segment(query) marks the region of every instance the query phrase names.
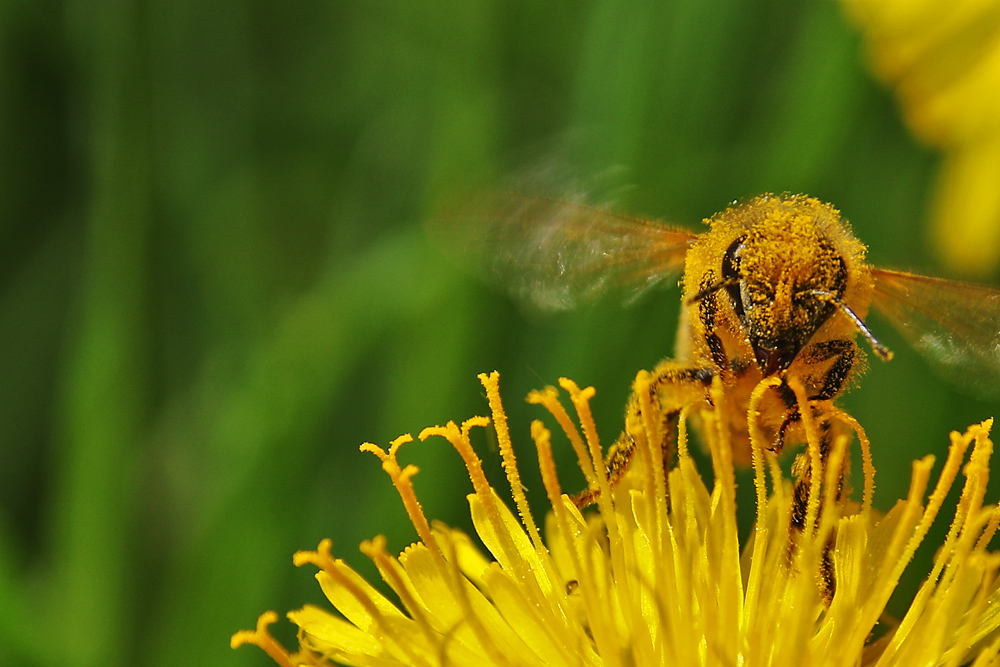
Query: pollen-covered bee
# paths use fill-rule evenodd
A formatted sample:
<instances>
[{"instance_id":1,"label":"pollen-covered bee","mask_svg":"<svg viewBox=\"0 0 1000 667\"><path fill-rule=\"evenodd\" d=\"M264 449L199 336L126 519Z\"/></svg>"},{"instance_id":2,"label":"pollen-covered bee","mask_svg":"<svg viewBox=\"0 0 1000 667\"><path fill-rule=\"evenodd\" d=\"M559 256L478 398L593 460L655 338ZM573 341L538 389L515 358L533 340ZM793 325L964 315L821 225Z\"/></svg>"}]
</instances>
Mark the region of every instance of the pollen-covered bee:
<instances>
[{"instance_id":1,"label":"pollen-covered bee","mask_svg":"<svg viewBox=\"0 0 1000 667\"><path fill-rule=\"evenodd\" d=\"M985 394L1000 394L1000 290L876 268L865 262L866 249L832 206L802 195L762 195L707 219L708 231L700 234L567 201L518 195L493 195L454 217L444 230L468 250L478 265L517 297L544 309L566 309L615 287L638 291L682 274L683 304L674 357L661 362L650 374L651 403L658 412L664 457L671 455L681 414L686 409L694 428L701 428L700 408L712 405L712 386L722 383L727 409L711 411L728 432L734 463L748 465L751 458L751 432L762 434L771 452L806 441L804 409L817 427L820 461L825 463L838 436L848 434L844 418L837 419L833 402L863 371L865 354L855 341L859 333L879 358L890 360L893 354L877 340L865 322L869 307L877 308L930 362L966 388ZM627 407L626 428L606 454L606 474L612 489L623 479L637 448L627 423L640 412L641 398L633 393ZM790 529L800 531L806 526L813 471L810 457L801 453L792 468L796 476L791 506ZM836 588L830 543L818 572L821 596L829 604ZM572 498L580 509L596 501L599 490L590 487ZM833 498L842 503L846 483L842 473ZM750 410L752 395L760 401Z\"/></svg>"},{"instance_id":2,"label":"pollen-covered bee","mask_svg":"<svg viewBox=\"0 0 1000 667\"><path fill-rule=\"evenodd\" d=\"M830 424L822 415L861 372L865 354L855 341L859 332L877 356L888 361L892 355L864 324L870 305L880 310L920 352L959 382L985 393L1000 391L1000 290L870 267L865 258L866 249L833 207L803 195L762 195L705 220L709 230L701 234L566 201L516 195L496 195L463 216L465 241L482 249L480 261L517 297L547 309L565 309L615 286L640 290L683 273L683 307L674 358L661 362L651 375L667 437L672 437L681 409L697 401L710 401L707 391L716 377L723 382L731 409L726 413L735 462L747 465L750 459L748 408L751 393L764 378L781 380L763 398L754 418L776 452L787 443L804 442L799 403L789 382L801 383L819 425ZM608 452L607 471L612 484L622 477L632 457L634 445L625 432ZM574 497L580 508L595 501L596 491L590 489ZM798 494L810 475L800 468ZM827 447L833 435L822 434Z\"/></svg>"}]
</instances>

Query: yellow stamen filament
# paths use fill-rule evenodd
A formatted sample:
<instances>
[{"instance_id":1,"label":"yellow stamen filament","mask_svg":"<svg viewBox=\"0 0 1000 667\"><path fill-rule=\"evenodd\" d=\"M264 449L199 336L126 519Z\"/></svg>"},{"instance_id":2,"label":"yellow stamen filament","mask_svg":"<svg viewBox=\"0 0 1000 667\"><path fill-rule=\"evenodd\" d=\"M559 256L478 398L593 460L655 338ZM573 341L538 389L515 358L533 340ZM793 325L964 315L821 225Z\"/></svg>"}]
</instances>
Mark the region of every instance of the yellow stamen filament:
<instances>
[{"instance_id":1,"label":"yellow stamen filament","mask_svg":"<svg viewBox=\"0 0 1000 667\"><path fill-rule=\"evenodd\" d=\"M720 583L718 620L721 636L734 636L738 631L743 607L744 593L740 574L738 532L736 521L736 507L735 496L736 486L729 427L721 417L717 421L719 435L712 458L716 481L712 498L721 497L721 503L713 508L713 520L722 519L722 553L718 563ZM721 415L726 414L727 404L721 378L716 375L711 388L711 397L716 411Z\"/></svg>"},{"instance_id":2,"label":"yellow stamen filament","mask_svg":"<svg viewBox=\"0 0 1000 667\"><path fill-rule=\"evenodd\" d=\"M823 463L820 448L820 440L811 408L805 389L798 377L793 376L788 381L788 385L795 394L807 440L807 451L810 461L810 485L807 510L804 527L802 534L804 540L812 539L820 507L820 494L823 471ZM801 549L798 554L804 553Z\"/></svg>"},{"instance_id":3,"label":"yellow stamen filament","mask_svg":"<svg viewBox=\"0 0 1000 667\"><path fill-rule=\"evenodd\" d=\"M539 463L539 468L549 501L558 519L562 509L562 491L558 478L555 463L552 455L551 442L551 433L540 420L534 420L531 425L531 436L536 446Z\"/></svg>"},{"instance_id":4,"label":"yellow stamen filament","mask_svg":"<svg viewBox=\"0 0 1000 667\"><path fill-rule=\"evenodd\" d=\"M594 464L588 451L576 427L558 398L558 390L550 386L541 391L531 391L526 398L529 403L541 405L547 409L555 418L569 440L578 460L578 464L587 482L589 490L598 490L598 484Z\"/></svg>"},{"instance_id":5,"label":"yellow stamen filament","mask_svg":"<svg viewBox=\"0 0 1000 667\"><path fill-rule=\"evenodd\" d=\"M391 442L388 453L372 443L363 443L360 447L360 451L374 453L382 462L383 470L388 474L402 501L405 509L421 540L430 550L442 570L444 569L444 558L437 544L425 515L413 489L411 479L419 470L416 466L408 465L401 470L397 458L397 453L401 445L413 441L412 435L404 434Z\"/></svg>"},{"instance_id":6,"label":"yellow stamen filament","mask_svg":"<svg viewBox=\"0 0 1000 667\"><path fill-rule=\"evenodd\" d=\"M493 422L504 467L511 488L511 492L520 516L536 549L543 550L544 546L528 504L516 465L515 458L507 424L506 416L503 411L499 393L499 373L495 371L488 375L484 373L477 376L486 390L493 418Z\"/></svg>"},{"instance_id":7,"label":"yellow stamen filament","mask_svg":"<svg viewBox=\"0 0 1000 667\"><path fill-rule=\"evenodd\" d=\"M754 480L757 504L757 510L754 534L753 552L746 590L743 616L741 620L741 626L744 635L749 634L750 629L755 627L762 579L764 575L768 529L766 525L768 512L768 501L763 459L763 454L767 445L766 440L759 427L759 405L765 392L781 383L780 378L773 377L762 380L754 389L749 400L748 423L751 446L751 459L754 472ZM780 469L779 475L774 477L774 485L776 489L780 486Z\"/></svg>"},{"instance_id":8,"label":"yellow stamen filament","mask_svg":"<svg viewBox=\"0 0 1000 667\"><path fill-rule=\"evenodd\" d=\"M237 648L244 644L253 644L264 650L270 658L282 667L292 667L293 664L288 653L269 633L267 626L277 621L279 616L273 611L267 611L258 618L256 629L252 631L248 630L239 631L231 637L231 648Z\"/></svg>"},{"instance_id":9,"label":"yellow stamen filament","mask_svg":"<svg viewBox=\"0 0 1000 667\"><path fill-rule=\"evenodd\" d=\"M694 471L695 467L690 455L687 442L687 410L685 410L679 423L679 440L678 453L678 473L687 482L691 481L689 477ZM671 503L677 505L683 504L686 530L693 531L694 527L691 520L695 515L695 499L689 491L689 483L677 484L680 498L671 498Z\"/></svg>"},{"instance_id":10,"label":"yellow stamen filament","mask_svg":"<svg viewBox=\"0 0 1000 667\"><path fill-rule=\"evenodd\" d=\"M427 427L418 436L422 441L436 434L448 440L462 458L486 520L492 528L494 534L500 538L499 553L494 554L505 567L522 567L521 575L526 578L532 576L530 572L523 571L522 561L518 558L518 551L502 519L497 497L484 474L481 460L473 449L469 437L469 431L474 426L485 426L489 424L489 419L485 417L475 417L465 421L460 430L454 422L450 422L444 427Z\"/></svg>"},{"instance_id":11,"label":"yellow stamen filament","mask_svg":"<svg viewBox=\"0 0 1000 667\"><path fill-rule=\"evenodd\" d=\"M825 544L834 531L840 517L838 512L839 506L836 497L839 485L844 473L844 467L849 442L847 436L840 436L835 439L827 463L823 488L824 494L819 531L816 543Z\"/></svg>"},{"instance_id":12,"label":"yellow stamen filament","mask_svg":"<svg viewBox=\"0 0 1000 667\"><path fill-rule=\"evenodd\" d=\"M985 550L995 534L1000 524L1000 507L993 507L989 514L989 520L985 528L976 545L975 550L980 551Z\"/></svg>"},{"instance_id":13,"label":"yellow stamen filament","mask_svg":"<svg viewBox=\"0 0 1000 667\"><path fill-rule=\"evenodd\" d=\"M653 408L650 387L650 374L644 370L638 373L634 382L634 394L638 397L642 420L642 435L638 448L646 464L646 492L649 498L655 498L655 532L652 538L653 547L658 551L654 556L659 557L659 548L662 538L663 525L666 519L666 502L667 494L664 465L664 455L660 444L663 440L658 417L660 410Z\"/></svg>"},{"instance_id":14,"label":"yellow stamen filament","mask_svg":"<svg viewBox=\"0 0 1000 667\"><path fill-rule=\"evenodd\" d=\"M689 454L687 439L687 422L690 413L693 407L692 405L686 405L680 410L678 421L678 436L677 440L678 456L678 460L690 457Z\"/></svg>"},{"instance_id":15,"label":"yellow stamen filament","mask_svg":"<svg viewBox=\"0 0 1000 667\"><path fill-rule=\"evenodd\" d=\"M863 514L868 515L871 511L874 495L875 486L874 481L875 471L871 455L870 444L865 431L855 419L844 411L835 408L833 412L835 418L851 427L858 437L862 453L862 462L864 478L862 509Z\"/></svg>"},{"instance_id":16,"label":"yellow stamen filament","mask_svg":"<svg viewBox=\"0 0 1000 667\"><path fill-rule=\"evenodd\" d=\"M755 388L749 400L748 419L748 426L751 445L752 464L755 472L754 478L757 497L757 530L763 529L767 511L767 496L766 481L763 469L763 454L767 447L767 441L760 429L759 422L760 415L759 406L765 392L770 388L781 384L781 379L777 377L763 379ZM779 486L776 481L775 488Z\"/></svg>"},{"instance_id":17,"label":"yellow stamen filament","mask_svg":"<svg viewBox=\"0 0 1000 667\"><path fill-rule=\"evenodd\" d=\"M610 487L606 471L603 462L603 455L589 406L589 399L596 393L593 387L582 390L571 380L564 378L560 378L559 383L562 388L569 393L581 425L586 443L586 450L589 461L587 467L595 471L595 478L600 495L598 503L600 507L602 515L614 515L610 510ZM576 431L575 425L572 430Z\"/></svg>"},{"instance_id":18,"label":"yellow stamen filament","mask_svg":"<svg viewBox=\"0 0 1000 667\"><path fill-rule=\"evenodd\" d=\"M723 515L727 521L731 519L735 522L735 494L736 484L732 456L732 450L729 440L729 426L720 417L716 422L718 430L718 438L712 446L716 450L712 459L717 482L715 487L720 489L722 501L724 505ZM720 415L727 413L726 398L721 379L716 375L711 388L711 394L715 409Z\"/></svg>"}]
</instances>

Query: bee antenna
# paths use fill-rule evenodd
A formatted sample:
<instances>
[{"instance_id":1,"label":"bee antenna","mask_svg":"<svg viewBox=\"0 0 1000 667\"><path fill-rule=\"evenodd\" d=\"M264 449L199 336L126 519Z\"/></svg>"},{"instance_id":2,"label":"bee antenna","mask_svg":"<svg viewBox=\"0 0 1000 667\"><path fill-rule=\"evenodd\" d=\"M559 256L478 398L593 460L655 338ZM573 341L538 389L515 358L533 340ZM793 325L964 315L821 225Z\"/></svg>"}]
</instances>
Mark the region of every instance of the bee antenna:
<instances>
[{"instance_id":1,"label":"bee antenna","mask_svg":"<svg viewBox=\"0 0 1000 667\"><path fill-rule=\"evenodd\" d=\"M843 313L849 317L855 326L867 340L876 354L884 361L890 361L893 357L893 353L886 346L879 342L861 318L846 304L835 294L822 290L811 290L811 293L821 299L831 303L838 307Z\"/></svg>"},{"instance_id":2,"label":"bee antenna","mask_svg":"<svg viewBox=\"0 0 1000 667\"><path fill-rule=\"evenodd\" d=\"M689 305L699 302L708 296L722 289L738 283L738 279L734 278L730 278L713 284L701 290L687 300L686 304Z\"/></svg>"}]
</instances>

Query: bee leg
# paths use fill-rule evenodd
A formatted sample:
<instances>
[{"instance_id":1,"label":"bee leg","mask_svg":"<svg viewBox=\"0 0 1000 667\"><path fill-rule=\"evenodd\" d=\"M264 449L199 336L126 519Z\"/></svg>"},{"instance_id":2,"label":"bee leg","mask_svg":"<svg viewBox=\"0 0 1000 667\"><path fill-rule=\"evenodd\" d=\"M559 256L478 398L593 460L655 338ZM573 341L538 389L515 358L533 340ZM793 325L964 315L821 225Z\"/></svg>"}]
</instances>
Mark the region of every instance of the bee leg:
<instances>
[{"instance_id":1,"label":"bee leg","mask_svg":"<svg viewBox=\"0 0 1000 667\"><path fill-rule=\"evenodd\" d=\"M802 353L802 359L807 364L823 363L831 358L835 360L826 371L823 378L823 383L816 395L810 396L810 400L827 400L836 397L841 391L849 376L855 362L857 346L853 340L843 339L832 339L808 346Z\"/></svg>"},{"instance_id":2,"label":"bee leg","mask_svg":"<svg viewBox=\"0 0 1000 667\"><path fill-rule=\"evenodd\" d=\"M715 366L722 373L727 373L730 369L730 361L726 353L721 339L716 333L716 318L719 307L716 291L708 294L698 302L698 317L701 321L702 329L705 333L705 342ZM700 286L703 291L709 289L718 283L713 272L708 272L703 278Z\"/></svg>"},{"instance_id":3,"label":"bee leg","mask_svg":"<svg viewBox=\"0 0 1000 667\"><path fill-rule=\"evenodd\" d=\"M832 602L836 589L836 581L833 557L833 552L835 544L835 536L831 536L824 545L818 575L818 579L820 595L826 606L829 607Z\"/></svg>"},{"instance_id":4,"label":"bee leg","mask_svg":"<svg viewBox=\"0 0 1000 667\"><path fill-rule=\"evenodd\" d=\"M812 473L810 457L807 451L798 455L793 463L792 470L796 480L793 490L793 495L791 513L791 526L797 530L802 530L805 525L810 489L812 482ZM829 422L824 421L820 425L820 459L825 463L828 459L832 444ZM846 487L845 475L841 475L838 480L835 501L841 501Z\"/></svg>"},{"instance_id":5,"label":"bee leg","mask_svg":"<svg viewBox=\"0 0 1000 667\"><path fill-rule=\"evenodd\" d=\"M714 374L710 369L687 368L670 361L665 361L658 365L651 378L650 391L654 406L658 404L661 412L661 428L662 438L660 446L664 462L670 459L676 442L676 430L680 412L682 406L702 397ZM636 444L632 435L626 430L621 433L605 458L604 465L610 488L615 489L629 468L636 451ZM600 496L599 489L587 489L572 496L571 499L580 510L596 502ZM641 411L639 398L632 394L626 409L628 418L639 417Z\"/></svg>"},{"instance_id":6,"label":"bee leg","mask_svg":"<svg viewBox=\"0 0 1000 667\"><path fill-rule=\"evenodd\" d=\"M636 445L633 437L626 432L622 432L614 444L609 450L604 462L607 477L612 490L617 486L628 469L635 453ZM571 499L578 509L582 509L597 502L600 496L600 489L587 489L579 493L572 495Z\"/></svg>"},{"instance_id":7,"label":"bee leg","mask_svg":"<svg viewBox=\"0 0 1000 667\"><path fill-rule=\"evenodd\" d=\"M823 375L821 387L808 399L820 401L833 399L841 392L855 362L857 345L852 341L845 339L833 339L815 344L803 350L802 357L807 364L817 364L834 359ZM812 466L808 453L800 453L793 464L793 473L796 478L793 490L790 529L791 546L795 544L795 535L804 530L812 481ZM833 558L833 552L835 536L831 536L823 548L818 575L818 584L821 596L827 606L831 603L836 587ZM784 433L790 425L801 419L800 409L790 388L781 392L789 408L779 429L777 447L783 445ZM825 467L828 460L833 440L830 422L820 419L820 458ZM846 487L846 478L843 472L838 476L835 502L841 503Z\"/></svg>"},{"instance_id":8,"label":"bee leg","mask_svg":"<svg viewBox=\"0 0 1000 667\"><path fill-rule=\"evenodd\" d=\"M856 357L856 345L853 341L845 339L834 339L815 344L804 350L804 360L808 363L819 363L834 358L835 360L824 374L821 389L809 397L809 401L819 401L832 399L840 392L848 377ZM796 475L795 493L793 499L792 523L795 527L797 518L804 523L811 479L810 462L807 454L800 454L792 468ZM784 433L791 424L801 419L800 409L795 400L793 392L783 383L781 387L783 396L789 408L779 430L779 443L783 444ZM820 419L820 458L825 466L828 459L832 441L829 422ZM840 502L846 481L843 474L839 477L836 498Z\"/></svg>"},{"instance_id":9,"label":"bee leg","mask_svg":"<svg viewBox=\"0 0 1000 667\"><path fill-rule=\"evenodd\" d=\"M792 472L796 479L793 488L789 534L789 560L794 552L797 535L804 530L806 521L813 474L810 456L806 451L796 457L792 467ZM827 607L831 602L836 589L836 580L833 559L833 552L836 535L832 535L823 547L817 578L820 594ZM821 420L819 424L820 432L820 458L824 465L828 460L836 433L828 420ZM836 505L841 503L847 490L846 476L843 472L838 476L834 498ZM845 471L849 467L845 459L844 466Z\"/></svg>"},{"instance_id":10,"label":"bee leg","mask_svg":"<svg viewBox=\"0 0 1000 667\"><path fill-rule=\"evenodd\" d=\"M677 435L677 427L681 410L673 410L668 412L664 413L661 423L661 453L664 463L669 462L671 456L676 447Z\"/></svg>"},{"instance_id":11,"label":"bee leg","mask_svg":"<svg viewBox=\"0 0 1000 667\"><path fill-rule=\"evenodd\" d=\"M801 354L801 358L808 364L819 364L832 358L836 359L824 373L822 387L814 394L809 396L809 401L819 401L832 399L840 393L853 367L856 357L856 345L853 341L845 339L832 339L809 346ZM778 454L783 448L786 434L789 427L802 419L795 395L785 381L779 387L780 396L788 409L784 416L775 443L768 449Z\"/></svg>"},{"instance_id":12,"label":"bee leg","mask_svg":"<svg viewBox=\"0 0 1000 667\"><path fill-rule=\"evenodd\" d=\"M791 425L801 420L801 415L796 405L788 410L785 414L779 427L776 439L774 443L768 448L771 452L778 454L782 451L784 444L787 431Z\"/></svg>"}]
</instances>

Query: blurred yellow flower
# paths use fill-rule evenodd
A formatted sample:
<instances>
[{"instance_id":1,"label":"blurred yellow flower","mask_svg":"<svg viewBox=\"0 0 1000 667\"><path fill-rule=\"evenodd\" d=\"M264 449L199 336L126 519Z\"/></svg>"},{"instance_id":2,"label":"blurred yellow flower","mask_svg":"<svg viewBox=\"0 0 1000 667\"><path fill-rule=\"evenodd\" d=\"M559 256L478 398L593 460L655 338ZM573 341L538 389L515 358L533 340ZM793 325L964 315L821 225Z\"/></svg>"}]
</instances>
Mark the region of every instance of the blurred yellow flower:
<instances>
[{"instance_id":1,"label":"blurred yellow flower","mask_svg":"<svg viewBox=\"0 0 1000 667\"><path fill-rule=\"evenodd\" d=\"M846 415L839 415L858 431L866 457L865 493L861 506L838 503L835 498L846 454L847 438L839 438L811 488L806 530L789 532L792 486L754 433L753 459L758 513L748 544L740 551L735 510L735 482L727 428L718 428L727 405L720 383L713 386L712 407L702 414L713 467L713 485L707 489L688 452L685 419L681 418L676 465L666 470L659 448L658 422L647 400L625 426L637 444L638 458L617 488L610 488L588 402L595 392L561 379L578 418L574 424L553 387L528 397L548 409L572 444L591 489L598 490L598 512L582 514L560 487L551 453L550 432L537 420L530 428L551 510L546 516L544 541L523 492L495 374L481 375L517 514L511 511L487 481L469 439L469 429L490 424L486 416L423 430L419 437L444 436L464 459L475 492L468 496L473 523L488 556L464 534L426 519L410 482L418 469L398 464L397 454L411 436L396 438L387 451L368 443L361 448L380 457L421 539L393 558L382 536L361 545L399 601L389 600L331 553L328 539L314 551L296 553L294 563L317 565L319 585L340 615L309 605L287 615L299 627L297 652L289 653L266 630L278 615L263 613L255 630L235 633L231 645L258 644L280 665L567 665L830 665L997 664L1000 599L996 579L1000 557L985 550L1000 521L998 508L982 505L992 449L989 421L952 435L950 451L932 492L926 497L934 457L914 461L909 495L883 516L870 508L874 482L863 431ZM961 471L966 478L953 523L930 573L901 621L875 631L898 581ZM825 603L818 577L831 558L836 593ZM650 396L647 373L636 377L635 396ZM818 457L818 443L811 442L806 455Z\"/></svg>"},{"instance_id":2,"label":"blurred yellow flower","mask_svg":"<svg viewBox=\"0 0 1000 667\"><path fill-rule=\"evenodd\" d=\"M894 87L909 126L920 139L946 152L937 187L932 241L952 270L982 277L995 270L1000 260L1000 73L1000 0L955 0L951 3L927 0L842 0L844 7L866 34L875 74Z\"/></svg>"}]
</instances>

